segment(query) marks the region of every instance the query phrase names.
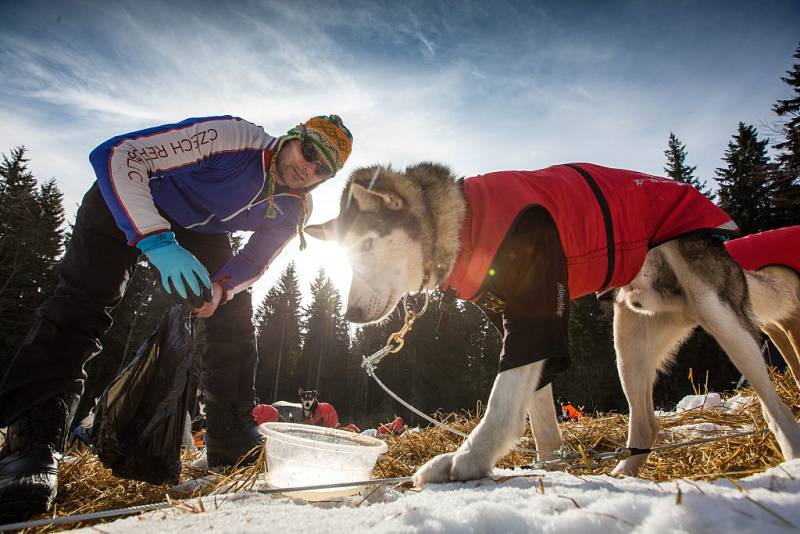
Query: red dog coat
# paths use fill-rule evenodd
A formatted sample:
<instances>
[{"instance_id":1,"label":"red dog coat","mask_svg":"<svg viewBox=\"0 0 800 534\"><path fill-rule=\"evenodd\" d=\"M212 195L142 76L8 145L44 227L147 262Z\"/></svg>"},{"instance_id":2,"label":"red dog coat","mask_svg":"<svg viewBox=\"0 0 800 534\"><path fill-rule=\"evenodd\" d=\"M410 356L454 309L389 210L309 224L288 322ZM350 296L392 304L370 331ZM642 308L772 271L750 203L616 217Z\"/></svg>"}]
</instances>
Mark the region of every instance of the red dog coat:
<instances>
[{"instance_id":1,"label":"red dog coat","mask_svg":"<svg viewBox=\"0 0 800 534\"><path fill-rule=\"evenodd\" d=\"M757 270L770 265L778 265L790 268L800 274L800 226L793 226L784 228L762 232L726 242L725 245L728 252L745 270Z\"/></svg>"},{"instance_id":2,"label":"red dog coat","mask_svg":"<svg viewBox=\"0 0 800 534\"><path fill-rule=\"evenodd\" d=\"M493 258L512 225L526 208L537 205L545 208L555 221L567 261L569 296L573 299L608 288L620 287L630 282L640 270L649 249L684 234L695 231L714 231L733 232L738 229L728 215L695 189L687 184L638 172L581 163L554 166L536 171L503 171L467 178L464 182L464 192L468 207L468 215L461 233L461 249L452 273L442 288L453 287L460 298L474 300L489 271Z\"/></svg>"}]
</instances>

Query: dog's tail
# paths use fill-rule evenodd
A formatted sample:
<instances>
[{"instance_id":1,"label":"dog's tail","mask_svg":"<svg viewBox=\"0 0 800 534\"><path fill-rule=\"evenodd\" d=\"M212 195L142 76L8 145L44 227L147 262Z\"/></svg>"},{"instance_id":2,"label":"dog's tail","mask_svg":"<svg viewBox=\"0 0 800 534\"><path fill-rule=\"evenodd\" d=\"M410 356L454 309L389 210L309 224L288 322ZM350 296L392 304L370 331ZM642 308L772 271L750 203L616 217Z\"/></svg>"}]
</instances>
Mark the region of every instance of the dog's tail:
<instances>
[{"instance_id":1,"label":"dog's tail","mask_svg":"<svg viewBox=\"0 0 800 534\"><path fill-rule=\"evenodd\" d=\"M800 276L791 269L779 266L769 266L756 271L745 271L749 295L756 322L761 326L780 321L787 318L797 311L800 306Z\"/></svg>"}]
</instances>

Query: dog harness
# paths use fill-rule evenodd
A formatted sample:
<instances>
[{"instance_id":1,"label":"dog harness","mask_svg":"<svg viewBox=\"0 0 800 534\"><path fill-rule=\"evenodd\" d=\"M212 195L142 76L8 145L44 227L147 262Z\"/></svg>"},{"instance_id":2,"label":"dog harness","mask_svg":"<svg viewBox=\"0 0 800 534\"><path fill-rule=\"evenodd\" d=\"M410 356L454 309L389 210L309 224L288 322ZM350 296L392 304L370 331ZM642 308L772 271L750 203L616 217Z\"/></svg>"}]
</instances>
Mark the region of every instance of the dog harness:
<instances>
[{"instance_id":1,"label":"dog harness","mask_svg":"<svg viewBox=\"0 0 800 534\"><path fill-rule=\"evenodd\" d=\"M725 246L729 254L746 270L757 270L767 266L775 265L784 266L792 269L800 274L800 226L793 226L784 228L762 232L726 242Z\"/></svg>"},{"instance_id":2,"label":"dog harness","mask_svg":"<svg viewBox=\"0 0 800 534\"><path fill-rule=\"evenodd\" d=\"M468 208L468 216L462 228L460 252L450 276L442 286L454 288L461 299L474 300L490 271L497 250L520 213L532 206L542 206L549 212L556 224L567 261L570 299L575 299L588 294L626 285L639 273L649 249L682 235L697 231L735 232L738 228L728 215L690 185L673 180L632 171L580 163L554 166L537 171L503 171L467 178L464 182L464 192Z\"/></svg>"}]
</instances>

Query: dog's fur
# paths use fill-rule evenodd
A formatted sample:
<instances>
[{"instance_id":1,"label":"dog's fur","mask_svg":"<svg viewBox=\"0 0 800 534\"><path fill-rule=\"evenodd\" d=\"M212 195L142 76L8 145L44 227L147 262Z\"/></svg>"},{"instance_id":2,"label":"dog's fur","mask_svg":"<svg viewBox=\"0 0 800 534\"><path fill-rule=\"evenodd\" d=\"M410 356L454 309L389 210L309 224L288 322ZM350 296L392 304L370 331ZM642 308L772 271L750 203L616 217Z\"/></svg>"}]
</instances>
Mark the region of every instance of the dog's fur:
<instances>
[{"instance_id":1,"label":"dog's fur","mask_svg":"<svg viewBox=\"0 0 800 534\"><path fill-rule=\"evenodd\" d=\"M775 265L766 267L754 272L746 272L750 299L756 321L764 333L768 335L785 360L799 388L800 388L800 274L787 267ZM775 291L764 290L765 287L774 287ZM775 300L776 292L781 297Z\"/></svg>"},{"instance_id":2,"label":"dog's fur","mask_svg":"<svg viewBox=\"0 0 800 534\"><path fill-rule=\"evenodd\" d=\"M629 285L617 289L614 301L614 334L619 373L630 408L628 447L647 448L654 444L659 426L653 412L652 389L654 381L679 346L698 324L713 335L757 392L766 421L776 437L785 459L800 458L800 428L771 383L757 344L757 327L752 314L748 289L766 332L775 324L797 324L796 303L779 310L775 303L792 299L785 283L777 283L771 271L746 276L725 251L707 238L687 235L651 249L640 272ZM323 239L336 239L348 249L354 273L346 316L353 322L373 322L386 316L406 291L434 289L444 281L455 264L466 207L460 186L445 166L423 163L399 172L389 167L376 166L355 170L343 193L339 218L305 229L310 235ZM521 436L527 414L538 451L551 454L562 444L550 385L536 390L544 363L538 362L499 373L494 382L485 416L457 451L436 457L420 468L414 476L415 485L483 477ZM647 457L639 454L618 463L616 473L635 475ZM796 329L781 330L796 343Z\"/></svg>"}]
</instances>

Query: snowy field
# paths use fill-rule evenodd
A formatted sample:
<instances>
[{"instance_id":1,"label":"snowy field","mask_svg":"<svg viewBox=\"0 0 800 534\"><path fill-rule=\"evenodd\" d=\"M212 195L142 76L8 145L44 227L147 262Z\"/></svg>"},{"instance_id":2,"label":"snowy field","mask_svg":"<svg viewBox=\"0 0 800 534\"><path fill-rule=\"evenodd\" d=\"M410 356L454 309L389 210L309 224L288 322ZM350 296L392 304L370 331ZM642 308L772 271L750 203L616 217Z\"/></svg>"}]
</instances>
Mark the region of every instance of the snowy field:
<instances>
[{"instance_id":1,"label":"snowy field","mask_svg":"<svg viewBox=\"0 0 800 534\"><path fill-rule=\"evenodd\" d=\"M263 532L296 533L424 532L447 533L565 533L588 534L615 532L656 533L773 533L800 531L800 460L793 460L747 478L736 480L722 479L711 482L682 479L658 483L636 478L616 478L604 475L578 476L563 472L522 469L496 469L491 477L477 481L432 485L420 490L387 486L368 487L362 495L315 503L257 491L267 489L265 482L257 482L255 490L172 502L175 506L77 530L81 532L138 533L145 532L173 533L194 532L259 533ZM709 410L734 413L754 402L755 398L737 395L724 401L717 393L684 397L673 412L658 412L664 418L689 410ZM723 434L743 429L704 422L670 428L681 439Z\"/></svg>"},{"instance_id":2,"label":"snowy field","mask_svg":"<svg viewBox=\"0 0 800 534\"><path fill-rule=\"evenodd\" d=\"M80 530L87 532L137 533L224 532L259 533L268 531L285 533L426 532L456 533L471 532L512 532L527 533L550 532L586 534L617 532L658 533L748 533L795 532L800 530L800 460L794 460L745 479L734 481L696 482L685 480L657 483L631 478L616 479L608 476L575 476L564 473L501 469L495 471L493 479L429 486L422 490L401 492L390 488L362 503L362 498L348 498L345 502L309 504L284 497L247 493L216 497L203 498L203 512L196 499L189 504L198 512L183 507L146 514ZM502 477L521 474L528 476L506 479Z\"/></svg>"}]
</instances>

